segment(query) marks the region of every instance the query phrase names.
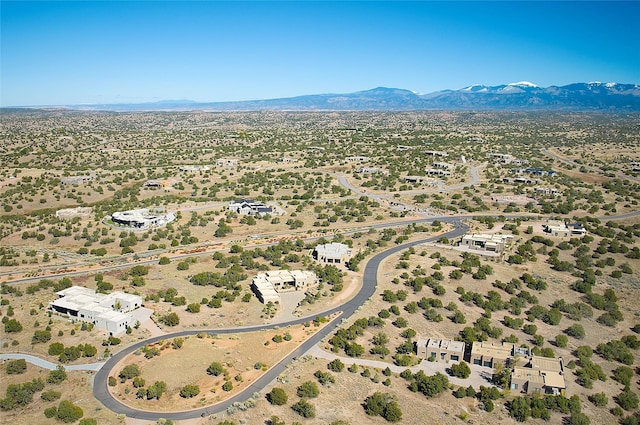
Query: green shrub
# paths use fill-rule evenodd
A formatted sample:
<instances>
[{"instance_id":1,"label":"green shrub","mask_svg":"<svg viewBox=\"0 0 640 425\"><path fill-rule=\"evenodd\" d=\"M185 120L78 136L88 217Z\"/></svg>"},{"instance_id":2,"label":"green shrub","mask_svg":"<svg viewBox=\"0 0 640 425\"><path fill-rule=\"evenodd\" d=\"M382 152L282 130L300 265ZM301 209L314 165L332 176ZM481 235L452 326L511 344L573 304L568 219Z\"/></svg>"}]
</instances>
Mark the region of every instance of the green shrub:
<instances>
[{"instance_id":1,"label":"green shrub","mask_svg":"<svg viewBox=\"0 0 640 425\"><path fill-rule=\"evenodd\" d=\"M267 400L273 405L283 405L287 403L288 397L285 391L281 388L275 387L266 395Z\"/></svg>"}]
</instances>

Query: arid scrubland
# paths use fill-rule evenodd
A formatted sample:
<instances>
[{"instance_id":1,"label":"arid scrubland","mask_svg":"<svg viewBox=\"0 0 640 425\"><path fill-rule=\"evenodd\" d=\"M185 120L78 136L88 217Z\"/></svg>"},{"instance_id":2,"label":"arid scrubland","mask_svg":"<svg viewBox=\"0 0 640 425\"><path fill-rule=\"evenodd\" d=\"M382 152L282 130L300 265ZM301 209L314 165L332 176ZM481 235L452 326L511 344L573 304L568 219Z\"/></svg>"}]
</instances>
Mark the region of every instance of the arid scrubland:
<instances>
[{"instance_id":1,"label":"arid scrubland","mask_svg":"<svg viewBox=\"0 0 640 425\"><path fill-rule=\"evenodd\" d=\"M514 423L518 421L581 424L638 423L640 252L640 135L637 115L586 113L431 112L399 113L260 112L248 113L188 112L107 113L54 110L3 110L0 125L0 281L2 285L0 352L27 353L67 366L100 361L140 340L177 331L283 323L292 318L319 315L357 293L367 261L376 253L409 241L421 240L454 229L456 216L475 233L513 235L513 241L494 257L459 249L460 238L408 248L386 259L378 271L376 294L318 345L344 364L308 355L291 363L286 373L247 402L198 421L203 424L358 423ZM206 335L192 336L176 345L173 337L135 352L130 375L114 369L112 392L142 410L151 410L164 399L177 411L212 403L250 382L321 323L238 336L222 341ZM416 356L415 343L420 338L514 343L546 358L562 358L566 388L562 396L524 395L509 386L510 365L493 369L471 364L470 390L461 393L449 365L442 365L442 375L422 375L414 368L440 366ZM18 414L33 423L53 423L80 408L99 423L123 423L127 420L109 411L91 396L91 372L67 370L65 378L29 363L5 359L0 381L1 420L14 421ZM52 313L46 308L57 292L74 284L106 293L120 291L141 295L154 320L112 337L96 327ZM321 284L280 306L261 304L249 287L257 273L276 269L313 270ZM108 218L115 212L142 208L175 214L176 220L164 226L136 229L117 226ZM328 265L314 260L311 254L317 243L346 243L354 254L346 264ZM207 357L204 368L188 363L189 373L164 379L155 364L175 366L175 351L194 359ZM251 198L274 208L271 214L245 215L228 210L230 200ZM543 230L549 218L579 224L587 231L585 236L555 236ZM224 371L206 371L213 361L222 363ZM57 215L58 210L78 207L91 209Z\"/></svg>"}]
</instances>

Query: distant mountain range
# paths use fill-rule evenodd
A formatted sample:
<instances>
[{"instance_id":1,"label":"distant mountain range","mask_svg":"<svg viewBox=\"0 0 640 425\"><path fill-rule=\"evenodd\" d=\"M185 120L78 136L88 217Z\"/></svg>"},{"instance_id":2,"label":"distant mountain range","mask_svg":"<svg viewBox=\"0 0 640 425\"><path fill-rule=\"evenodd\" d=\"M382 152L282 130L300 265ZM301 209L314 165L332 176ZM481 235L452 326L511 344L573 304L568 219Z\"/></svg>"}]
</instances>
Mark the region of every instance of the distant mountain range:
<instances>
[{"instance_id":1,"label":"distant mountain range","mask_svg":"<svg viewBox=\"0 0 640 425\"><path fill-rule=\"evenodd\" d=\"M323 111L405 111L428 110L508 110L605 111L640 111L640 85L636 84L602 83L598 82L578 83L562 86L541 87L529 82L520 82L496 86L474 85L458 90L444 90L422 95L405 89L379 87L374 89L344 94L322 94L263 100L220 102L196 102L188 100L172 100L149 103L127 104L72 105L68 108L80 110L99 110L120 111L167 110L249 111L262 110Z\"/></svg>"}]
</instances>

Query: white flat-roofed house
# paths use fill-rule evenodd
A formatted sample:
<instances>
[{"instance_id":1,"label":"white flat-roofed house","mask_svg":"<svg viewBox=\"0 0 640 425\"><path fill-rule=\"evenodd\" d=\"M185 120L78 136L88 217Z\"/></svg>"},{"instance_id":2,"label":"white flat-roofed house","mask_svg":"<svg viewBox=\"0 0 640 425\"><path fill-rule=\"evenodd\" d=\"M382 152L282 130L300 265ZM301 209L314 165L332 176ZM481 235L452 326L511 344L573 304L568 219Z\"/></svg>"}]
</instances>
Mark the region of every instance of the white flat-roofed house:
<instances>
[{"instance_id":1,"label":"white flat-roofed house","mask_svg":"<svg viewBox=\"0 0 640 425\"><path fill-rule=\"evenodd\" d=\"M402 181L409 183L413 183L418 184L434 186L436 184L436 180L432 178L424 176L420 176L409 175L402 177Z\"/></svg>"},{"instance_id":2,"label":"white flat-roofed house","mask_svg":"<svg viewBox=\"0 0 640 425\"><path fill-rule=\"evenodd\" d=\"M107 307L99 306L93 306L90 308L80 307L78 314L78 319L82 321L92 323L98 328L106 330L111 335L116 335L126 331L127 327L132 325L130 315L116 311L114 311Z\"/></svg>"},{"instance_id":3,"label":"white flat-roofed house","mask_svg":"<svg viewBox=\"0 0 640 425\"><path fill-rule=\"evenodd\" d=\"M539 186L534 188L534 192L537 194L544 195L555 196L560 194L560 192L557 188L553 187L541 187Z\"/></svg>"},{"instance_id":4,"label":"white flat-roofed house","mask_svg":"<svg viewBox=\"0 0 640 425\"><path fill-rule=\"evenodd\" d=\"M153 179L152 180L148 180L144 183L144 187L146 188L153 189L159 189L164 187L164 185L162 181Z\"/></svg>"},{"instance_id":5,"label":"white flat-roofed house","mask_svg":"<svg viewBox=\"0 0 640 425\"><path fill-rule=\"evenodd\" d=\"M429 151L425 151L425 155L427 156L431 156L435 157L436 156L443 157L447 157L449 153L441 151L427 150Z\"/></svg>"},{"instance_id":6,"label":"white flat-roofed house","mask_svg":"<svg viewBox=\"0 0 640 425\"><path fill-rule=\"evenodd\" d=\"M510 160L514 157L510 154L498 153L488 153L487 156L488 158L502 161L503 160Z\"/></svg>"},{"instance_id":7,"label":"white flat-roofed house","mask_svg":"<svg viewBox=\"0 0 640 425\"><path fill-rule=\"evenodd\" d=\"M273 208L267 206L261 202L257 202L253 200L243 199L233 201L228 205L228 209L239 214L244 215L260 215L273 214Z\"/></svg>"},{"instance_id":8,"label":"white flat-roofed house","mask_svg":"<svg viewBox=\"0 0 640 425\"><path fill-rule=\"evenodd\" d=\"M580 237L585 236L587 232L583 225L580 223L572 223L568 224L563 221L559 220L548 220L546 224L543 227L544 231L551 234L552 236L563 237L575 236Z\"/></svg>"},{"instance_id":9,"label":"white flat-roofed house","mask_svg":"<svg viewBox=\"0 0 640 425\"><path fill-rule=\"evenodd\" d=\"M353 156L349 157L346 157L345 160L349 162L363 162L368 161L371 159L367 156Z\"/></svg>"},{"instance_id":10,"label":"white flat-roofed house","mask_svg":"<svg viewBox=\"0 0 640 425\"><path fill-rule=\"evenodd\" d=\"M449 170L450 170L456 167L455 166L451 164L444 162L435 162L431 165L435 168L439 168Z\"/></svg>"},{"instance_id":11,"label":"white flat-roofed house","mask_svg":"<svg viewBox=\"0 0 640 425\"><path fill-rule=\"evenodd\" d=\"M447 170L436 168L427 168L429 169L425 169L425 174L430 175L447 176L451 176L451 172Z\"/></svg>"},{"instance_id":12,"label":"white flat-roofed house","mask_svg":"<svg viewBox=\"0 0 640 425\"><path fill-rule=\"evenodd\" d=\"M513 241L513 235L487 234L467 234L462 238L461 245L467 247L472 250L486 251L500 253L506 248L507 244Z\"/></svg>"},{"instance_id":13,"label":"white flat-roofed house","mask_svg":"<svg viewBox=\"0 0 640 425\"><path fill-rule=\"evenodd\" d=\"M316 246L314 250L313 255L315 259L325 263L333 263L337 264L342 263L346 261L350 258L352 252L351 248L347 245L339 243L330 243L326 244L321 244Z\"/></svg>"},{"instance_id":14,"label":"white flat-roofed house","mask_svg":"<svg viewBox=\"0 0 640 425\"><path fill-rule=\"evenodd\" d=\"M72 286L56 293L60 297L49 303L49 309L56 312L67 316L71 319L94 324L98 328L105 330L111 335L116 335L126 331L127 327L132 325L132 316L130 312L142 306L142 298L136 295L119 292L108 294L97 293L91 289L78 286Z\"/></svg>"},{"instance_id":15,"label":"white flat-roofed house","mask_svg":"<svg viewBox=\"0 0 640 425\"><path fill-rule=\"evenodd\" d=\"M175 220L176 218L174 212L169 212L162 214L151 213L149 209L138 209L136 210L120 211L112 213L111 218L113 223L121 226L144 229L152 227L156 227L163 226Z\"/></svg>"},{"instance_id":16,"label":"white flat-roofed house","mask_svg":"<svg viewBox=\"0 0 640 425\"><path fill-rule=\"evenodd\" d=\"M210 167L205 165L183 165L179 167L179 171L184 172L190 172L209 171Z\"/></svg>"},{"instance_id":17,"label":"white flat-roofed house","mask_svg":"<svg viewBox=\"0 0 640 425\"><path fill-rule=\"evenodd\" d=\"M376 167L363 167L355 171L356 173L363 174L376 174L385 172L381 169Z\"/></svg>"}]
</instances>

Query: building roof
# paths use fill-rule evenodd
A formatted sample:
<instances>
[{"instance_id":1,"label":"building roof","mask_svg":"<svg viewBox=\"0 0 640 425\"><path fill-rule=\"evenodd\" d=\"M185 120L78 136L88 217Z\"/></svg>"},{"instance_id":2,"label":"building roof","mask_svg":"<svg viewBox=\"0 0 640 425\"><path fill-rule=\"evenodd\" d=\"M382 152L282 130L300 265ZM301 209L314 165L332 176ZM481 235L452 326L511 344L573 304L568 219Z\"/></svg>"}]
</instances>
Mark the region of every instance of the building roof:
<instances>
[{"instance_id":1,"label":"building roof","mask_svg":"<svg viewBox=\"0 0 640 425\"><path fill-rule=\"evenodd\" d=\"M60 297L49 304L69 310L77 311L83 309L98 313L103 312L109 312L114 311L110 307L112 302L118 299L132 303L142 303L141 297L139 296L122 292L116 292L109 294L96 293L93 289L77 286L73 286L57 292Z\"/></svg>"},{"instance_id":2,"label":"building roof","mask_svg":"<svg viewBox=\"0 0 640 425\"><path fill-rule=\"evenodd\" d=\"M503 359L505 360L512 355L514 345L509 343L495 344L488 342L474 342L472 345L472 355L476 355L487 356L498 359Z\"/></svg>"},{"instance_id":3,"label":"building roof","mask_svg":"<svg viewBox=\"0 0 640 425\"><path fill-rule=\"evenodd\" d=\"M483 241L487 243L487 244L491 243L498 244L506 242L513 240L513 235L501 234L466 234L462 239L470 239L476 241Z\"/></svg>"},{"instance_id":4,"label":"building roof","mask_svg":"<svg viewBox=\"0 0 640 425\"><path fill-rule=\"evenodd\" d=\"M141 300L140 296L134 295L135 294L130 294L119 291L109 294L112 298L116 298L120 300L126 301L134 303Z\"/></svg>"},{"instance_id":5,"label":"building roof","mask_svg":"<svg viewBox=\"0 0 640 425\"><path fill-rule=\"evenodd\" d=\"M544 378L544 382L545 386L557 388L562 388L562 389L566 388L566 383L563 374L558 372L551 372L547 371L545 372L541 372Z\"/></svg>"},{"instance_id":6,"label":"building roof","mask_svg":"<svg viewBox=\"0 0 640 425\"><path fill-rule=\"evenodd\" d=\"M428 347L433 348L437 348L450 351L464 352L464 348L465 344L461 341L444 340L436 339L430 339L425 342L425 340L419 340L419 344L422 341Z\"/></svg>"},{"instance_id":7,"label":"building roof","mask_svg":"<svg viewBox=\"0 0 640 425\"><path fill-rule=\"evenodd\" d=\"M562 360L560 359L549 358L537 356L532 356L530 363L532 368L539 369L544 371L563 372Z\"/></svg>"},{"instance_id":8,"label":"building roof","mask_svg":"<svg viewBox=\"0 0 640 425\"><path fill-rule=\"evenodd\" d=\"M519 379L540 384L544 384L545 380L543 374L538 370L533 369L529 368L519 367L514 367L512 374L512 379Z\"/></svg>"},{"instance_id":9,"label":"building roof","mask_svg":"<svg viewBox=\"0 0 640 425\"><path fill-rule=\"evenodd\" d=\"M348 245L343 244L334 242L334 243L323 244L317 245L315 249L318 255L325 257L332 258L340 258L346 255L350 255L351 250Z\"/></svg>"}]
</instances>

